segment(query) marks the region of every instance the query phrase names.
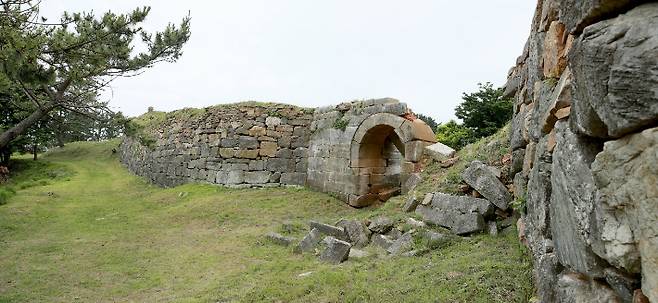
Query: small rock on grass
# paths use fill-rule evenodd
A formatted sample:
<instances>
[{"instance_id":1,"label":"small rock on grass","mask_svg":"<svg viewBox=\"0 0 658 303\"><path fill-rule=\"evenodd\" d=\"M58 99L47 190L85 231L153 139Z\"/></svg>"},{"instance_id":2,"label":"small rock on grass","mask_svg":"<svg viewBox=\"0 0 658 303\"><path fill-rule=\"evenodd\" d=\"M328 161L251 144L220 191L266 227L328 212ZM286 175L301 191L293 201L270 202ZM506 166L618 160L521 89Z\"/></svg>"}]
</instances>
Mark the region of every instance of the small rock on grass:
<instances>
[{"instance_id":1,"label":"small rock on grass","mask_svg":"<svg viewBox=\"0 0 658 303\"><path fill-rule=\"evenodd\" d=\"M394 223L390 218L386 217L377 217L371 221L368 227L372 232L377 233L383 234L387 232L393 227Z\"/></svg>"},{"instance_id":2,"label":"small rock on grass","mask_svg":"<svg viewBox=\"0 0 658 303\"><path fill-rule=\"evenodd\" d=\"M416 197L415 195L411 195L407 200L404 206L403 207L403 211L406 212L411 212L415 211L416 208L420 202Z\"/></svg>"},{"instance_id":3,"label":"small rock on grass","mask_svg":"<svg viewBox=\"0 0 658 303\"><path fill-rule=\"evenodd\" d=\"M347 242L329 236L325 237L323 241L327 246L320 256L320 260L333 264L339 264L347 259L349 255L351 248L351 244Z\"/></svg>"},{"instance_id":4,"label":"small rock on grass","mask_svg":"<svg viewBox=\"0 0 658 303\"><path fill-rule=\"evenodd\" d=\"M273 232L269 232L266 236L267 238L276 244L283 246L288 246L292 244L295 240L295 238L290 237L286 237L280 234Z\"/></svg>"},{"instance_id":5,"label":"small rock on grass","mask_svg":"<svg viewBox=\"0 0 658 303\"><path fill-rule=\"evenodd\" d=\"M357 259L366 258L370 256L370 253L366 251L358 249L352 248L351 250L350 248L349 257L351 259Z\"/></svg>"},{"instance_id":6,"label":"small rock on grass","mask_svg":"<svg viewBox=\"0 0 658 303\"><path fill-rule=\"evenodd\" d=\"M413 218L408 218L405 223L415 228L422 228L427 226L427 224L425 222L417 220Z\"/></svg>"},{"instance_id":7,"label":"small rock on grass","mask_svg":"<svg viewBox=\"0 0 658 303\"><path fill-rule=\"evenodd\" d=\"M413 244L413 239L412 234L413 233L409 232L403 235L396 240L394 242L387 250L390 254L394 255L398 255L404 252L405 252L411 248Z\"/></svg>"},{"instance_id":8,"label":"small rock on grass","mask_svg":"<svg viewBox=\"0 0 658 303\"><path fill-rule=\"evenodd\" d=\"M310 225L311 229L316 229L321 233L328 236L332 236L333 237L344 241L348 241L350 239L349 238L344 228L318 222L314 221L310 221Z\"/></svg>"},{"instance_id":9,"label":"small rock on grass","mask_svg":"<svg viewBox=\"0 0 658 303\"><path fill-rule=\"evenodd\" d=\"M371 241L373 245L380 247L384 249L388 249L393 243L394 241L392 240L387 236L379 234L373 234Z\"/></svg>"},{"instance_id":10,"label":"small rock on grass","mask_svg":"<svg viewBox=\"0 0 658 303\"><path fill-rule=\"evenodd\" d=\"M296 246L294 251L297 253L308 252L314 252L315 248L320 241L321 239L321 234L318 229L314 228L302 239L302 241Z\"/></svg>"}]
</instances>

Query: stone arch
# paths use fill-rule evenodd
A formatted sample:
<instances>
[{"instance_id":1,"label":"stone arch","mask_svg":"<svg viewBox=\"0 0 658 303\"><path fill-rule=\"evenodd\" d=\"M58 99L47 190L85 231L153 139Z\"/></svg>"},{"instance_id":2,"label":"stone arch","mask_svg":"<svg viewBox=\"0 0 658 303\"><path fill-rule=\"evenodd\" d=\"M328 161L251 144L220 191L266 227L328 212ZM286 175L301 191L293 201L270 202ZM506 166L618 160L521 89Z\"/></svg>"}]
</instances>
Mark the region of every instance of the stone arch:
<instances>
[{"instance_id":1,"label":"stone arch","mask_svg":"<svg viewBox=\"0 0 658 303\"><path fill-rule=\"evenodd\" d=\"M378 200L385 201L392 196L400 193L402 189L402 184L410 175L418 170L418 163L422 154L422 149L428 144L435 142L434 135L430 127L421 120L412 118L407 118L388 113L377 113L366 118L358 127L351 141L350 148L350 167L355 175L355 185L349 199L350 205L358 207L367 206Z\"/></svg>"}]
</instances>

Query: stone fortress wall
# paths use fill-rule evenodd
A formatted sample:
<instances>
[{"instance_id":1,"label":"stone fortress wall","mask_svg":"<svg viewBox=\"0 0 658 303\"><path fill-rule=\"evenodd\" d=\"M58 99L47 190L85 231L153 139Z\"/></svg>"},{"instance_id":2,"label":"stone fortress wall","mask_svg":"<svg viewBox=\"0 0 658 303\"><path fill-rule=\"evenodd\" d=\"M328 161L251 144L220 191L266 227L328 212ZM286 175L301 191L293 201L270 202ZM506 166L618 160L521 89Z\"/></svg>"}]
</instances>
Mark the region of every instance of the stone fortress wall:
<instances>
[{"instance_id":1,"label":"stone fortress wall","mask_svg":"<svg viewBox=\"0 0 658 303\"><path fill-rule=\"evenodd\" d=\"M520 223L533 257L539 302L647 302L658 302L658 7L657 2L621 0L539 0L528 41L514 68L510 72L505 94L515 97L511 139L513 154L512 170L517 198L525 200L527 210Z\"/></svg>"},{"instance_id":2,"label":"stone fortress wall","mask_svg":"<svg viewBox=\"0 0 658 303\"><path fill-rule=\"evenodd\" d=\"M405 190L404 184L419 180L417 164L423 147L434 141L434 134L424 122L415 118L405 104L393 98L342 103L336 106L314 109L308 109L282 104L247 103L217 106L187 115L183 111L170 115L148 131L154 142L150 147L136 136L127 136L121 146L121 161L133 172L161 186L173 186L190 182L202 182L237 187L264 187L286 185L306 186L332 194L354 206L365 206L378 200L384 200Z\"/></svg>"}]
</instances>

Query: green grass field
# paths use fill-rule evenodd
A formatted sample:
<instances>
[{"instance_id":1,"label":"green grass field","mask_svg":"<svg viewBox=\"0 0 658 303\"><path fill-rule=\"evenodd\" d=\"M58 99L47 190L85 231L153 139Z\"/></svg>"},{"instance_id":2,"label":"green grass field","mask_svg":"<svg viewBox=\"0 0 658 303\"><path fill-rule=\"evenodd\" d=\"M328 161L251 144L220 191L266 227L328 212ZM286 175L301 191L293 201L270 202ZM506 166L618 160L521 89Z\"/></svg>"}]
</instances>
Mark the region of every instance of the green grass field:
<instances>
[{"instance_id":1,"label":"green grass field","mask_svg":"<svg viewBox=\"0 0 658 303\"><path fill-rule=\"evenodd\" d=\"M280 231L282 223L291 222L295 228L290 234L300 239L307 230L307 221L313 219L331 223L341 218L365 218L385 214L400 218L405 216L399 209L404 197L395 198L382 206L357 210L325 194L294 188L233 190L209 185L193 184L167 189L156 187L129 173L111 152L118 141L101 143L74 143L45 155L38 165L19 160L23 167L9 184L1 185L5 190L14 192L0 208L0 302L525 302L532 294L531 267L516 238L516 231L510 228L497 237L482 235L456 239L444 246L419 257L374 257L348 261L338 266L321 263L314 256L292 254L291 249L274 245L262 236L269 231ZM302 278L298 274L312 272Z\"/></svg>"}]
</instances>

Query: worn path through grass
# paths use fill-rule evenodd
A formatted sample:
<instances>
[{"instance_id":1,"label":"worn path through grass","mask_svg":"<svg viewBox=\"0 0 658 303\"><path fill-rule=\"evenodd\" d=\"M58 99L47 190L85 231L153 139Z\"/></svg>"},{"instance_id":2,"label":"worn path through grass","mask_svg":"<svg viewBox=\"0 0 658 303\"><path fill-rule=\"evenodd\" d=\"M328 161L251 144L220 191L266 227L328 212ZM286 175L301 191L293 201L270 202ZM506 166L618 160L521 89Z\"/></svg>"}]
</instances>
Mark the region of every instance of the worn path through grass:
<instances>
[{"instance_id":1,"label":"worn path through grass","mask_svg":"<svg viewBox=\"0 0 658 303\"><path fill-rule=\"evenodd\" d=\"M47 155L43 161L72 170L73 176L18 190L0 209L0 302L274 302L524 302L532 291L529 266L510 230L497 238L484 235L465 238L423 256L414 258L370 258L332 266L318 262L314 256L293 254L290 249L272 245L261 236L268 231L277 230L287 220L295 227L291 235L301 238L306 231L306 224L311 218L330 223L343 217L363 218L381 214L400 216L398 199L376 209L356 210L326 195L303 189L231 190L209 185L192 184L169 189L156 188L126 171L110 151L118 142L75 143ZM297 275L305 272L313 272L304 278Z\"/></svg>"}]
</instances>

